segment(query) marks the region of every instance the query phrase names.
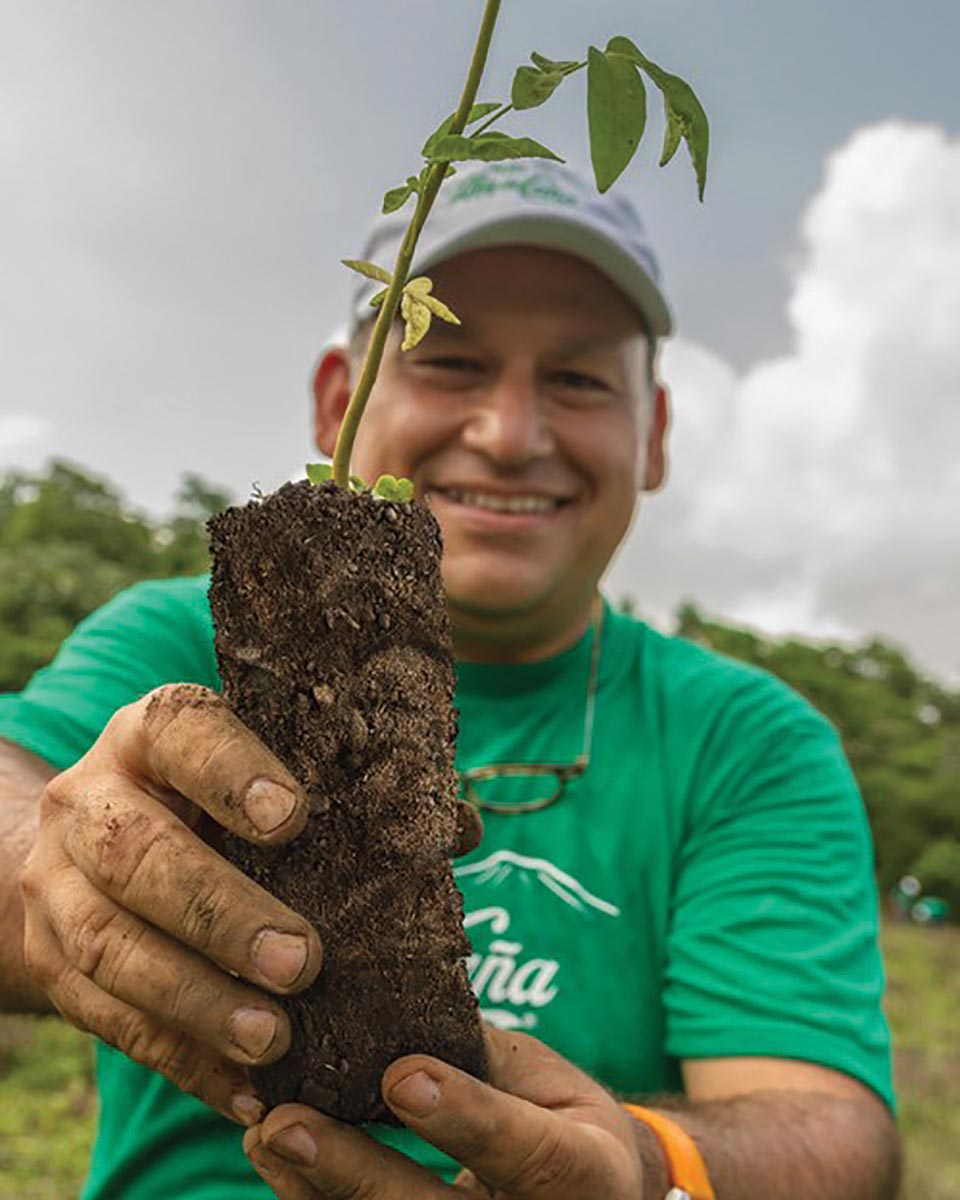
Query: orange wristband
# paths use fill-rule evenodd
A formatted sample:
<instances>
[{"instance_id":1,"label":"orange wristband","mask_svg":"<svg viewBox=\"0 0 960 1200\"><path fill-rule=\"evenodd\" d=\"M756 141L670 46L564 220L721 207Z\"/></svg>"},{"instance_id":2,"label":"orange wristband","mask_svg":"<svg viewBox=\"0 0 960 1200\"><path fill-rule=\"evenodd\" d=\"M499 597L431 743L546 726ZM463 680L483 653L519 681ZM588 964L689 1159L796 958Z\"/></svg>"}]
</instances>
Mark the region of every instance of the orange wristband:
<instances>
[{"instance_id":1,"label":"orange wristband","mask_svg":"<svg viewBox=\"0 0 960 1200\"><path fill-rule=\"evenodd\" d=\"M690 1135L677 1123L659 1112L631 1104L622 1104L623 1109L650 1128L660 1144L667 1162L672 1190L664 1200L715 1200L715 1195L699 1150Z\"/></svg>"}]
</instances>

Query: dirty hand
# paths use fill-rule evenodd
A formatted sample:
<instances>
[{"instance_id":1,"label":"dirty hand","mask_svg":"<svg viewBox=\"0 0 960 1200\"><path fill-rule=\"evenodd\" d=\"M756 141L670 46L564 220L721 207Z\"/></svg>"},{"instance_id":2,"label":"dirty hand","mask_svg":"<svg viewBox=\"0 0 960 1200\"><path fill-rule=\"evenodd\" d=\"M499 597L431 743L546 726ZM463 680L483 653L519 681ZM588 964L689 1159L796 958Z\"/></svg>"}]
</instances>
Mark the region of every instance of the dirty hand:
<instances>
[{"instance_id":1,"label":"dirty hand","mask_svg":"<svg viewBox=\"0 0 960 1200\"><path fill-rule=\"evenodd\" d=\"M451 1156L465 1168L450 1186L404 1156L375 1142L364 1133L298 1104L275 1108L260 1125L247 1130L243 1146L254 1167L281 1200L411 1200L452 1200L463 1196L488 1200L636 1200L643 1194L643 1170L633 1121L601 1086L535 1038L485 1028L491 1083L485 1084L436 1059L420 1055L404 1057L389 1066L381 1084L385 1100L404 1125Z\"/></svg>"},{"instance_id":2,"label":"dirty hand","mask_svg":"<svg viewBox=\"0 0 960 1200\"><path fill-rule=\"evenodd\" d=\"M185 684L165 686L117 712L84 759L49 782L42 799L40 831L19 878L25 909L24 957L32 978L67 1019L231 1117L250 1125L262 1115L246 1067L276 1061L289 1047L290 1031L286 1015L268 993L289 994L304 988L316 975L322 958L318 937L308 923L242 874L204 840L224 828L260 846L286 843L304 828L307 799L289 773L211 690Z\"/></svg>"}]
</instances>

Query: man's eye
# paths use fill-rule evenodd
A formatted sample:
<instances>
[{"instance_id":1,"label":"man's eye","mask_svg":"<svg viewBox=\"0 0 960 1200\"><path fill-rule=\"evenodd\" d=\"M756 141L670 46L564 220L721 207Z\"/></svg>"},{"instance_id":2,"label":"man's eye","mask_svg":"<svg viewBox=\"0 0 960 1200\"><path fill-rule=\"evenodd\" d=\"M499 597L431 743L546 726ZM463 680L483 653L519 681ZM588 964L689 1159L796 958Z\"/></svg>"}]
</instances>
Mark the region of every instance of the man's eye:
<instances>
[{"instance_id":1,"label":"man's eye","mask_svg":"<svg viewBox=\"0 0 960 1200\"><path fill-rule=\"evenodd\" d=\"M474 360L456 356L445 356L422 360L421 365L437 369L461 372L471 372L476 373L482 371L482 365Z\"/></svg>"},{"instance_id":2,"label":"man's eye","mask_svg":"<svg viewBox=\"0 0 960 1200\"><path fill-rule=\"evenodd\" d=\"M608 390L606 384L598 378L574 371L559 371L554 374L555 380L563 386L568 386L580 390Z\"/></svg>"}]
</instances>

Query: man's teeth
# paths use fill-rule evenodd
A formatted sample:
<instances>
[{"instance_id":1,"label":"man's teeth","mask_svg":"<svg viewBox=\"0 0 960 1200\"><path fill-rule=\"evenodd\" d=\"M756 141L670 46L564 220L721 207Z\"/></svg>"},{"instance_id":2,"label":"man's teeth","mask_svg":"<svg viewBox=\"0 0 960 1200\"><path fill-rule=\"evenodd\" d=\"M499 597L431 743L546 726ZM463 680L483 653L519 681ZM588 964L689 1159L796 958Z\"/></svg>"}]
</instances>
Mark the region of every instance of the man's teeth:
<instances>
[{"instance_id":1,"label":"man's teeth","mask_svg":"<svg viewBox=\"0 0 960 1200\"><path fill-rule=\"evenodd\" d=\"M459 503L500 512L525 513L545 513L553 511L558 505L558 501L550 497L536 496L506 497L469 491L458 491L450 489L445 492L447 496Z\"/></svg>"}]
</instances>

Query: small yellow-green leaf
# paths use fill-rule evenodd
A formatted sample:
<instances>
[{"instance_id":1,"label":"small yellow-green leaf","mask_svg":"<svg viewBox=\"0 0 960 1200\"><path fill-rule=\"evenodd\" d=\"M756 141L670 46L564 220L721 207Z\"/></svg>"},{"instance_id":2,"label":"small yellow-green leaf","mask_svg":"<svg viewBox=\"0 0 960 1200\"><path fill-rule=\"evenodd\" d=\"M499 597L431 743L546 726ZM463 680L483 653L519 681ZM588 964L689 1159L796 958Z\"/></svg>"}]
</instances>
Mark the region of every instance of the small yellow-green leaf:
<instances>
[{"instance_id":1,"label":"small yellow-green leaf","mask_svg":"<svg viewBox=\"0 0 960 1200\"><path fill-rule=\"evenodd\" d=\"M306 475L310 483L317 485L330 480L333 476L333 468L332 464L306 464Z\"/></svg>"},{"instance_id":2,"label":"small yellow-green leaf","mask_svg":"<svg viewBox=\"0 0 960 1200\"><path fill-rule=\"evenodd\" d=\"M405 291L402 296L401 307L401 313L405 323L405 338L401 345L401 351L408 351L416 347L423 339L429 330L431 323L431 313L429 308L422 302Z\"/></svg>"},{"instance_id":3,"label":"small yellow-green leaf","mask_svg":"<svg viewBox=\"0 0 960 1200\"><path fill-rule=\"evenodd\" d=\"M432 291L433 283L428 277L421 276L408 281L404 290L417 300L421 300Z\"/></svg>"},{"instance_id":4,"label":"small yellow-green leaf","mask_svg":"<svg viewBox=\"0 0 960 1200\"><path fill-rule=\"evenodd\" d=\"M369 302L370 306L378 310L382 305L390 289L386 288L373 296Z\"/></svg>"},{"instance_id":5,"label":"small yellow-green leaf","mask_svg":"<svg viewBox=\"0 0 960 1200\"><path fill-rule=\"evenodd\" d=\"M357 272L364 276L388 285L392 282L392 275L384 269L374 264L358 260L342 260L343 264L352 270Z\"/></svg>"},{"instance_id":6,"label":"small yellow-green leaf","mask_svg":"<svg viewBox=\"0 0 960 1200\"><path fill-rule=\"evenodd\" d=\"M452 324L461 324L459 319L448 306L432 295L433 283L428 277L422 276L410 280L405 286L404 295L409 295L411 299L424 305L433 314Z\"/></svg>"},{"instance_id":7,"label":"small yellow-green leaf","mask_svg":"<svg viewBox=\"0 0 960 1200\"><path fill-rule=\"evenodd\" d=\"M511 99L514 108L519 111L537 107L548 101L559 85L563 82L564 76L561 72L544 72L534 67L522 66L517 69L512 86Z\"/></svg>"},{"instance_id":8,"label":"small yellow-green leaf","mask_svg":"<svg viewBox=\"0 0 960 1200\"><path fill-rule=\"evenodd\" d=\"M591 46L588 59L588 113L592 162L599 191L605 193L628 166L639 145L646 123L646 92L637 66L631 58L613 53L603 53Z\"/></svg>"},{"instance_id":9,"label":"small yellow-green leaf","mask_svg":"<svg viewBox=\"0 0 960 1200\"><path fill-rule=\"evenodd\" d=\"M415 489L412 481L406 478L400 478L397 480L396 493L396 500L402 503L406 503L413 499Z\"/></svg>"},{"instance_id":10,"label":"small yellow-green leaf","mask_svg":"<svg viewBox=\"0 0 960 1200\"><path fill-rule=\"evenodd\" d=\"M463 324L452 310L435 296L429 295L424 295L421 300L433 314L438 317L451 324L458 325Z\"/></svg>"},{"instance_id":11,"label":"small yellow-green leaf","mask_svg":"<svg viewBox=\"0 0 960 1200\"><path fill-rule=\"evenodd\" d=\"M356 475L350 475L349 479L351 487L355 492L361 492L370 490L369 485L360 477Z\"/></svg>"}]
</instances>

